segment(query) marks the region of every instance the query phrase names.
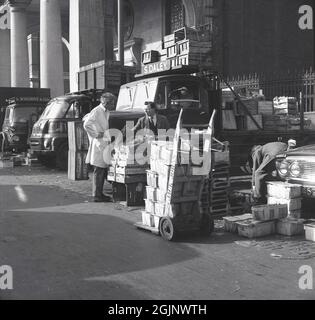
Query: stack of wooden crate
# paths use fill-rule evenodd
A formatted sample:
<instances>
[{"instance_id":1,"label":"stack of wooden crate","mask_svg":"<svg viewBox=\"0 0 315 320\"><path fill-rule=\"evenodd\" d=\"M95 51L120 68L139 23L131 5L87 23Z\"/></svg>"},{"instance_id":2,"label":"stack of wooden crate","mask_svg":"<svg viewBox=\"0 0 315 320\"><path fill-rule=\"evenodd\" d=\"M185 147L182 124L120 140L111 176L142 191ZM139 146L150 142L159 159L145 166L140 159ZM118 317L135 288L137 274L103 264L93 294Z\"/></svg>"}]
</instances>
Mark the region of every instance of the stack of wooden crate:
<instances>
[{"instance_id":1,"label":"stack of wooden crate","mask_svg":"<svg viewBox=\"0 0 315 320\"><path fill-rule=\"evenodd\" d=\"M271 182L267 183L268 204L281 204L286 206L287 210L287 216L277 222L277 233L289 236L303 234L304 230L303 220L301 219L302 197L302 187L299 185L291 184L284 182L280 182Z\"/></svg>"},{"instance_id":2,"label":"stack of wooden crate","mask_svg":"<svg viewBox=\"0 0 315 320\"><path fill-rule=\"evenodd\" d=\"M191 163L187 162L187 154L189 159L191 154L185 150L179 150L178 155L178 159L174 169L174 181L171 189L169 184L172 166L171 166L173 147L172 143L156 141L152 143L151 147L150 164L150 169L147 173L147 184L146 191L145 210L142 214L142 221L143 225L153 228L158 228L160 219L164 217L176 218L178 223L186 226L190 218L191 224L199 222L200 218L200 212L199 203L204 180L204 176L199 176L193 175L193 167ZM170 207L167 206L167 197L169 197Z\"/></svg>"},{"instance_id":3,"label":"stack of wooden crate","mask_svg":"<svg viewBox=\"0 0 315 320\"><path fill-rule=\"evenodd\" d=\"M88 136L86 132L83 127L83 121L73 121L68 123L68 142L69 146L68 159L68 178L71 180L88 180L88 167L85 162L89 146L89 141Z\"/></svg>"},{"instance_id":4,"label":"stack of wooden crate","mask_svg":"<svg viewBox=\"0 0 315 320\"><path fill-rule=\"evenodd\" d=\"M237 228L239 235L251 238L271 235L277 233L281 235L290 236L300 235L304 233L304 221L301 217L301 202L302 190L301 186L287 183L285 182L270 182L267 184L268 196L268 205L252 206L252 216L249 216L248 214L233 218L233 222L229 217L225 217L226 231L231 231L231 223L234 223Z\"/></svg>"},{"instance_id":5,"label":"stack of wooden crate","mask_svg":"<svg viewBox=\"0 0 315 320\"><path fill-rule=\"evenodd\" d=\"M144 200L144 195L146 180L146 170L149 166L146 164L141 165L135 162L135 157L134 146L123 145L115 149L115 153L113 157L111 165L108 172L108 181L113 182L113 197L115 201L126 201L127 206L139 206L143 204Z\"/></svg>"},{"instance_id":6,"label":"stack of wooden crate","mask_svg":"<svg viewBox=\"0 0 315 320\"><path fill-rule=\"evenodd\" d=\"M212 42L208 39L204 40L201 36L199 31L192 28L185 27L175 31L173 34L164 37L163 45L164 53L165 51L166 60L169 60L171 67L175 67L180 65L201 66L212 66Z\"/></svg>"}]
</instances>

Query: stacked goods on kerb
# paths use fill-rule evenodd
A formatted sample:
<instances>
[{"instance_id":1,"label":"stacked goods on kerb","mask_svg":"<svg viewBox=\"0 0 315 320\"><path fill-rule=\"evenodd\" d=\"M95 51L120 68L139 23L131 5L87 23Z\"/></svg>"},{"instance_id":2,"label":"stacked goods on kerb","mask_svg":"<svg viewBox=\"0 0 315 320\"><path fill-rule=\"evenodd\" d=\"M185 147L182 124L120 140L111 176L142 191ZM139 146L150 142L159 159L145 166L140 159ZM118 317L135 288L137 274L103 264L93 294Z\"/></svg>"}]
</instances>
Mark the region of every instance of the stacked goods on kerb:
<instances>
[{"instance_id":1,"label":"stacked goods on kerb","mask_svg":"<svg viewBox=\"0 0 315 320\"><path fill-rule=\"evenodd\" d=\"M112 182L113 188L113 197L115 201L123 201L128 206L141 206L144 202L144 198L146 179L146 171L148 167L147 163L144 160L144 164L139 164L137 161L138 157L136 152L137 148L134 144L130 145L122 145L115 148L108 174L108 181Z\"/></svg>"},{"instance_id":2,"label":"stacked goods on kerb","mask_svg":"<svg viewBox=\"0 0 315 320\"><path fill-rule=\"evenodd\" d=\"M88 180L88 167L85 162L89 146L89 140L86 132L83 127L83 121L74 121L68 123L68 139L69 143L68 162L68 178L71 180Z\"/></svg>"}]
</instances>

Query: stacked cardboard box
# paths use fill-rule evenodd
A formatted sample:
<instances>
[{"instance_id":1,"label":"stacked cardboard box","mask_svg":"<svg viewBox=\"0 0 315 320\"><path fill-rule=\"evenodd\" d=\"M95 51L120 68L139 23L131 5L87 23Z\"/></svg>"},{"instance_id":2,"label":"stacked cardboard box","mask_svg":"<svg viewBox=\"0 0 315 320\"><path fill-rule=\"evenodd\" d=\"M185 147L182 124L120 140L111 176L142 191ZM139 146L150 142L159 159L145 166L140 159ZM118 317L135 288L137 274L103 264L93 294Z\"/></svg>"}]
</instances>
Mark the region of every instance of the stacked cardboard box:
<instances>
[{"instance_id":1,"label":"stacked cardboard box","mask_svg":"<svg viewBox=\"0 0 315 320\"><path fill-rule=\"evenodd\" d=\"M140 165L135 162L135 149L133 145L123 145L115 149L114 155L112 159L112 163L108 171L108 181L113 182L113 197L115 201L125 201L127 206L138 206L143 205L145 192L146 176L146 171L148 167L148 164Z\"/></svg>"},{"instance_id":2,"label":"stacked cardboard box","mask_svg":"<svg viewBox=\"0 0 315 320\"><path fill-rule=\"evenodd\" d=\"M297 99L294 97L275 97L273 101L274 105L274 110L275 114L287 114L296 115L298 112L298 108Z\"/></svg>"},{"instance_id":3,"label":"stacked cardboard box","mask_svg":"<svg viewBox=\"0 0 315 320\"><path fill-rule=\"evenodd\" d=\"M147 171L147 181L145 205L145 210L142 214L142 221L143 225L158 229L160 218L165 217L175 218L179 216L184 217L188 215L198 215L200 198L203 185L204 177L202 176L193 175L193 171L194 167L191 162L192 150L187 150L179 149L177 161L175 167L172 166L173 143L156 141L151 143L150 164L150 170ZM169 185L172 167L174 170L174 179L172 187ZM167 197L171 205L167 207ZM181 144L184 149L186 144Z\"/></svg>"}]
</instances>

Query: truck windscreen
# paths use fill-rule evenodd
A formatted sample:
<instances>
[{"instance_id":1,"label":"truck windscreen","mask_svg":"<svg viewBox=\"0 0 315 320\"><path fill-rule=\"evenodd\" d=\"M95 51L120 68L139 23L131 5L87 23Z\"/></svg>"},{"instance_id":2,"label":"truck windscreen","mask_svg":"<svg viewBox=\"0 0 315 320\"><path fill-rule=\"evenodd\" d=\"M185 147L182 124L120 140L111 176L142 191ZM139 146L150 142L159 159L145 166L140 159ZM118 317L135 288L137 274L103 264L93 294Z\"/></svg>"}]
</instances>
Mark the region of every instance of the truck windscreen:
<instances>
[{"instance_id":1,"label":"truck windscreen","mask_svg":"<svg viewBox=\"0 0 315 320\"><path fill-rule=\"evenodd\" d=\"M24 107L20 107L8 108L6 112L5 121L10 121L8 122L12 124L15 123L27 123L31 118L35 116L38 117L42 110L42 108L37 106L22 106Z\"/></svg>"},{"instance_id":2,"label":"truck windscreen","mask_svg":"<svg viewBox=\"0 0 315 320\"><path fill-rule=\"evenodd\" d=\"M40 118L43 119L59 119L64 117L66 113L69 108L69 104L66 101L62 100L55 100L48 104Z\"/></svg>"}]
</instances>

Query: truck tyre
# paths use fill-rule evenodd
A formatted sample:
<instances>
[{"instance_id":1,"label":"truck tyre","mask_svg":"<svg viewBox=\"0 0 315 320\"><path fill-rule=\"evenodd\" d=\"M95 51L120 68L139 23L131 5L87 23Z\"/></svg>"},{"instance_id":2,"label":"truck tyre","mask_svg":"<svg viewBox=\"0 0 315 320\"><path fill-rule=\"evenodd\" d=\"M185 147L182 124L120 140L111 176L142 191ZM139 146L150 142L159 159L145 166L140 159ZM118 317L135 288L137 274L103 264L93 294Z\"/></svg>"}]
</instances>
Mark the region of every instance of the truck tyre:
<instances>
[{"instance_id":1,"label":"truck tyre","mask_svg":"<svg viewBox=\"0 0 315 320\"><path fill-rule=\"evenodd\" d=\"M66 171L68 168L68 145L65 143L58 148L58 149L56 153L56 167L61 170Z\"/></svg>"}]
</instances>

